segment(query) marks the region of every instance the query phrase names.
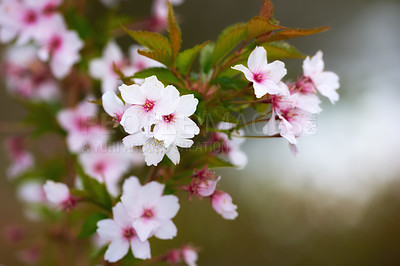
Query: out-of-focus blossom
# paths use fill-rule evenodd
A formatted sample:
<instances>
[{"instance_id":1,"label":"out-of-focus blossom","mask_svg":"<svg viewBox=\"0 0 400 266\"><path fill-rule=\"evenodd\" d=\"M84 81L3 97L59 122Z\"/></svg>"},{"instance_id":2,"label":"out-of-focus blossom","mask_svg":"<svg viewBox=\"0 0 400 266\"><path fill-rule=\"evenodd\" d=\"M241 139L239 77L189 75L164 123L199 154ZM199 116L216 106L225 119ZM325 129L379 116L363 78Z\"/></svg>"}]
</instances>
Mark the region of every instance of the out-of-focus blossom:
<instances>
[{"instance_id":1,"label":"out-of-focus blossom","mask_svg":"<svg viewBox=\"0 0 400 266\"><path fill-rule=\"evenodd\" d=\"M101 58L97 58L90 61L89 68L89 73L93 78L101 80L101 84L102 92L112 91L116 91L118 87L122 83L118 75L114 70L114 66L122 72L126 76L130 76L139 71L149 67L161 66L163 65L144 56L138 54L136 50L143 48L143 47L136 45L130 47L130 62L126 60L121 49L115 41L110 41L105 47ZM135 79L135 82L139 82L141 80Z\"/></svg>"},{"instance_id":2,"label":"out-of-focus blossom","mask_svg":"<svg viewBox=\"0 0 400 266\"><path fill-rule=\"evenodd\" d=\"M196 266L197 264L198 257L197 250L189 245L186 245L179 249L174 249L169 251L166 256L166 262L172 265L178 265L183 261L186 265L191 266Z\"/></svg>"},{"instance_id":3,"label":"out-of-focus blossom","mask_svg":"<svg viewBox=\"0 0 400 266\"><path fill-rule=\"evenodd\" d=\"M313 86L323 95L329 98L332 104L339 100L339 95L336 90L339 88L339 79L338 75L332 72L328 71L324 71L324 62L322 58L324 54L319 50L312 58L308 57L304 60L303 65L303 75L305 79L312 83Z\"/></svg>"},{"instance_id":4,"label":"out-of-focus blossom","mask_svg":"<svg viewBox=\"0 0 400 266\"><path fill-rule=\"evenodd\" d=\"M142 241L132 225L133 218L120 201L113 209L113 219L108 219L102 220L97 223L98 228L97 232L100 238L110 243L110 244L105 254L105 260L111 262L115 262L123 258L128 252L130 247L134 257L142 259L147 259L151 257L150 248L150 243L146 240Z\"/></svg>"},{"instance_id":5,"label":"out-of-focus blossom","mask_svg":"<svg viewBox=\"0 0 400 266\"><path fill-rule=\"evenodd\" d=\"M183 261L189 266L195 266L197 265L198 255L197 250L194 248L190 246L187 245L183 247L181 251L182 253Z\"/></svg>"},{"instance_id":6,"label":"out-of-focus blossom","mask_svg":"<svg viewBox=\"0 0 400 266\"><path fill-rule=\"evenodd\" d=\"M67 108L58 113L57 119L62 128L66 130L68 134L67 139L67 143L70 151L76 153L82 151L87 146L94 149L98 148L105 144L109 136L109 132L102 126L96 120L97 107L95 104L85 101L83 101L74 108Z\"/></svg>"},{"instance_id":7,"label":"out-of-focus blossom","mask_svg":"<svg viewBox=\"0 0 400 266\"><path fill-rule=\"evenodd\" d=\"M17 191L17 195L20 200L24 202L29 204L34 203L42 203L46 202L46 195L43 188L43 184L41 182L35 181L27 181L29 182L25 182L18 186Z\"/></svg>"},{"instance_id":8,"label":"out-of-focus blossom","mask_svg":"<svg viewBox=\"0 0 400 266\"><path fill-rule=\"evenodd\" d=\"M215 191L215 192L211 197L211 202L212 206L217 213L221 215L224 219L232 220L236 218L238 215L237 210L236 212L237 207L236 205L232 203L232 199L230 195L225 192L221 191Z\"/></svg>"},{"instance_id":9,"label":"out-of-focus blossom","mask_svg":"<svg viewBox=\"0 0 400 266\"><path fill-rule=\"evenodd\" d=\"M6 53L4 67L4 77L7 85L7 89L13 94L25 99L36 101L52 101L58 99L60 95L59 87L56 81L52 76L48 67L37 58L37 48L33 46L29 45L27 46L13 46L8 49Z\"/></svg>"},{"instance_id":10,"label":"out-of-focus blossom","mask_svg":"<svg viewBox=\"0 0 400 266\"><path fill-rule=\"evenodd\" d=\"M61 79L65 77L70 71L73 65L81 59L79 52L83 47L84 43L78 36L77 32L67 29L62 17L55 17L45 34L40 35L38 43L39 43L41 47L38 53L39 58L44 61L49 61L52 72L56 78Z\"/></svg>"},{"instance_id":11,"label":"out-of-focus blossom","mask_svg":"<svg viewBox=\"0 0 400 266\"><path fill-rule=\"evenodd\" d=\"M177 235L177 228L171 219L176 215L180 207L177 196L171 195L162 195L164 190L165 185L153 181L141 186L137 177L131 177L123 183L123 193L121 199L130 216L134 218L132 225L141 241L145 241L153 235L160 239L171 239Z\"/></svg>"},{"instance_id":12,"label":"out-of-focus blossom","mask_svg":"<svg viewBox=\"0 0 400 266\"><path fill-rule=\"evenodd\" d=\"M283 62L277 60L273 62L268 64L267 60L267 56L265 48L261 47L256 47L250 55L248 59L248 68L241 64L233 66L232 68L239 71L243 72L247 80L253 83L254 92L257 98L260 98L266 94L279 94L288 95L289 93L287 86L280 80L286 75L287 71Z\"/></svg>"},{"instance_id":13,"label":"out-of-focus blossom","mask_svg":"<svg viewBox=\"0 0 400 266\"><path fill-rule=\"evenodd\" d=\"M110 41L105 47L101 58L94 59L90 61L89 68L89 73L93 78L101 80L101 84L102 92L111 91L116 91L118 86L121 82L117 74L114 70L114 65L125 75L130 75L133 73L128 73L128 71L125 71L128 64L127 60L124 59L124 56L120 48L115 41Z\"/></svg>"},{"instance_id":14,"label":"out-of-focus blossom","mask_svg":"<svg viewBox=\"0 0 400 266\"><path fill-rule=\"evenodd\" d=\"M8 177L14 178L28 170L34 166L34 160L32 154L27 151L26 150L23 143L23 139L19 137L11 137L7 139L6 144L7 151L12 161L11 166L8 168L7 173Z\"/></svg>"},{"instance_id":15,"label":"out-of-focus blossom","mask_svg":"<svg viewBox=\"0 0 400 266\"><path fill-rule=\"evenodd\" d=\"M25 264L30 265L37 265L37 264L39 261L41 255L41 251L38 247L34 246L19 251L18 254L18 259Z\"/></svg>"},{"instance_id":16,"label":"out-of-focus blossom","mask_svg":"<svg viewBox=\"0 0 400 266\"><path fill-rule=\"evenodd\" d=\"M118 144L110 147L97 149L82 153L79 156L79 160L87 174L92 177L97 179L100 183L105 183L108 190L113 196L117 196L119 193L119 189L118 184L124 174L133 166L137 166L142 165L144 161L142 153L140 151L128 149L123 144Z\"/></svg>"},{"instance_id":17,"label":"out-of-focus blossom","mask_svg":"<svg viewBox=\"0 0 400 266\"><path fill-rule=\"evenodd\" d=\"M2 42L8 42L14 39L18 36L17 41L18 46L26 44L31 40L38 41L42 35L47 33L53 20L61 19L61 15L56 12L58 6L63 1L57 0L45 0L41 1L33 0L25 0L21 1L15 0L5 0L0 3L0 37Z\"/></svg>"},{"instance_id":18,"label":"out-of-focus blossom","mask_svg":"<svg viewBox=\"0 0 400 266\"><path fill-rule=\"evenodd\" d=\"M219 144L216 150L217 154L231 163L240 169L242 169L247 165L248 159L246 153L242 151L240 147L244 143L245 139L239 136L244 135L244 131L241 129L237 131L234 131L230 140L228 135L222 132L213 132L209 141L213 145ZM217 130L229 130L233 128L236 124L225 122L220 122L217 126Z\"/></svg>"},{"instance_id":19,"label":"out-of-focus blossom","mask_svg":"<svg viewBox=\"0 0 400 266\"><path fill-rule=\"evenodd\" d=\"M70 193L68 186L62 183L56 182L49 180L47 180L43 187L47 200L51 203L59 207L63 210L70 210L76 206L76 200Z\"/></svg>"}]
</instances>

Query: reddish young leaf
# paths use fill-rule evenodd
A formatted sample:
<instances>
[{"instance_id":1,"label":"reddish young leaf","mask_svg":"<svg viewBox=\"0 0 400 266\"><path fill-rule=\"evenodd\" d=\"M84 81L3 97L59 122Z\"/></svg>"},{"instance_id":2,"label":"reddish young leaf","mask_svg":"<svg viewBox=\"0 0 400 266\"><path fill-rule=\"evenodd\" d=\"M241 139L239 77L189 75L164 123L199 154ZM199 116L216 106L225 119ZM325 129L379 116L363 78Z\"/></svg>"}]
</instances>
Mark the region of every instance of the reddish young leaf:
<instances>
[{"instance_id":1,"label":"reddish young leaf","mask_svg":"<svg viewBox=\"0 0 400 266\"><path fill-rule=\"evenodd\" d=\"M168 0L168 23L169 39L171 44L172 52L174 59L175 60L180 50L181 46L182 39L181 36L181 31L177 22L176 19L171 3Z\"/></svg>"},{"instance_id":2,"label":"reddish young leaf","mask_svg":"<svg viewBox=\"0 0 400 266\"><path fill-rule=\"evenodd\" d=\"M274 10L274 7L271 1L269 0L263 0L263 3L262 3L259 16L265 18L269 20L272 19Z\"/></svg>"},{"instance_id":3,"label":"reddish young leaf","mask_svg":"<svg viewBox=\"0 0 400 266\"><path fill-rule=\"evenodd\" d=\"M304 36L306 36L318 33L329 30L329 26L325 26L323 27L308 29L284 29L281 31L272 33L272 34L260 37L258 40L259 43L276 41L289 39L296 38Z\"/></svg>"}]
</instances>

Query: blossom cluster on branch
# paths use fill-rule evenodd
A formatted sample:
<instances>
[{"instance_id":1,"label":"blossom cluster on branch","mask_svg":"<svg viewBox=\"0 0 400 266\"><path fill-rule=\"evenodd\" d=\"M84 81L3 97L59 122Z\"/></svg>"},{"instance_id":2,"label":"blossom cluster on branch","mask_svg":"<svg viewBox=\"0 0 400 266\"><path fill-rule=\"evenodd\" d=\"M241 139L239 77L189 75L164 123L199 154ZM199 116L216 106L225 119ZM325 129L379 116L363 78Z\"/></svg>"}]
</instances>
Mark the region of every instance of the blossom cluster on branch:
<instances>
[{"instance_id":1,"label":"blossom cluster on branch","mask_svg":"<svg viewBox=\"0 0 400 266\"><path fill-rule=\"evenodd\" d=\"M18 197L26 207L25 213L29 219L45 223L47 228L26 250L32 263L55 264L59 258L43 251L53 242L65 242L73 250L85 246L72 261L85 261L87 265L123 261L133 265L143 260L152 263L163 261L173 265L184 263L190 266L197 265L199 248L186 244L153 256L150 248L152 239L173 239L179 231L173 220L180 210L179 197L208 199L212 209L224 219L233 220L240 214L231 196L220 188L222 178L217 169L228 166L243 170L249 159L241 148L246 138L281 138L287 141L293 154L299 155L297 144L300 137L316 133L314 117L322 111L319 94L329 99L332 104L338 101L339 76L325 69L322 52L318 50L314 56L306 56L285 40L326 31L327 27L308 29L293 29L282 26L273 16L273 6L269 0L262 0L260 14L243 23L234 24L224 29L215 42L210 41L182 50L182 34L172 6L184 1L153 0L150 17L120 19L118 13L124 4L123 0L101 0L97 8L101 14L92 14L90 1L34 0L0 0L0 42L8 44L2 65L6 86L11 96L27 110L27 115L20 125L25 131L7 139L6 146L11 162L7 173L17 190ZM285 59L302 59L302 74L295 81L287 77ZM127 49L117 42L122 32L136 41ZM45 142L50 152L36 149L38 139ZM10 237L15 242L20 238Z\"/></svg>"}]
</instances>

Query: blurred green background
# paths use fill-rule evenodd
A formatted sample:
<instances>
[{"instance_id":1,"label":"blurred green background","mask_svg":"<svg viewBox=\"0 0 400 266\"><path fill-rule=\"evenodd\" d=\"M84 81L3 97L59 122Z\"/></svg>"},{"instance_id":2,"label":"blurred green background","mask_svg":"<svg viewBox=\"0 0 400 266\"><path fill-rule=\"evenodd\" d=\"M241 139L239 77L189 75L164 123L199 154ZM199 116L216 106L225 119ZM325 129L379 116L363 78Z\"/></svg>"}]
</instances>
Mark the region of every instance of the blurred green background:
<instances>
[{"instance_id":1,"label":"blurred green background","mask_svg":"<svg viewBox=\"0 0 400 266\"><path fill-rule=\"evenodd\" d=\"M238 206L239 216L235 221L225 221L215 213L207 200L186 201L187 195L182 193L180 197L182 207L175 220L178 227L178 237L172 241L151 240L153 254L161 253L167 248L189 242L202 248L198 265L362 265L381 266L400 265L400 104L400 1L301 0L275 0L275 16L284 26L308 28L327 25L332 28L328 32L291 41L302 52L312 55L319 49L323 51L326 69L336 72L341 77L340 100L334 107L326 100L321 107L325 110L317 118L318 131L316 135L301 138L299 142L300 156L296 158L291 155L285 140L247 140L243 148L248 153L249 163L243 171L228 170L218 171L223 176L219 188L230 193ZM247 20L258 13L261 0L187 0L177 8L182 28L184 49L206 40L215 40L219 32L229 24ZM7 159L2 152L0 159L1 178L0 183L0 227L2 232L11 224L23 226L26 222L21 207L15 198L15 194L5 176ZM2 88L0 102L1 137L3 141L7 131L3 123L16 121L24 116L23 111L7 97L6 91ZM0 238L0 265L20 265L15 246L9 244L2 234ZM294 79L301 71L301 60L287 60L288 77ZM138 14L136 5L147 12L151 3L129 0L124 3L124 8Z\"/></svg>"}]
</instances>

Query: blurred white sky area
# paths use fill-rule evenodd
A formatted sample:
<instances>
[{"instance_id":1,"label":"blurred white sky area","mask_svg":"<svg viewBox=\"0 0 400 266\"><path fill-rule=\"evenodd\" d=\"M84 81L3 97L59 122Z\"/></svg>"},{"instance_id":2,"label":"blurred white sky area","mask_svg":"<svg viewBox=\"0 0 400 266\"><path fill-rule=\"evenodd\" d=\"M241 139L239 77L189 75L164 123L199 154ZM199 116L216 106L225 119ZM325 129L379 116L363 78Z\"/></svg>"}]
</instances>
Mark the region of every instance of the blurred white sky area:
<instances>
[{"instance_id":1,"label":"blurred white sky area","mask_svg":"<svg viewBox=\"0 0 400 266\"><path fill-rule=\"evenodd\" d=\"M331 194L360 199L365 199L375 187L382 185L389 179L400 178L400 3L375 3L359 11L351 17L342 19L348 19L332 32L325 33L325 37L331 41L324 55L326 69L338 73L341 79L341 100L333 107L327 100L322 103L323 112L317 118L318 133L314 136L301 137L299 141L300 155L296 158L291 155L286 140L263 140L255 139L247 140L244 147L249 157L249 165L238 175L249 176L253 178L278 180L290 186L301 187L307 186Z\"/></svg>"}]
</instances>

